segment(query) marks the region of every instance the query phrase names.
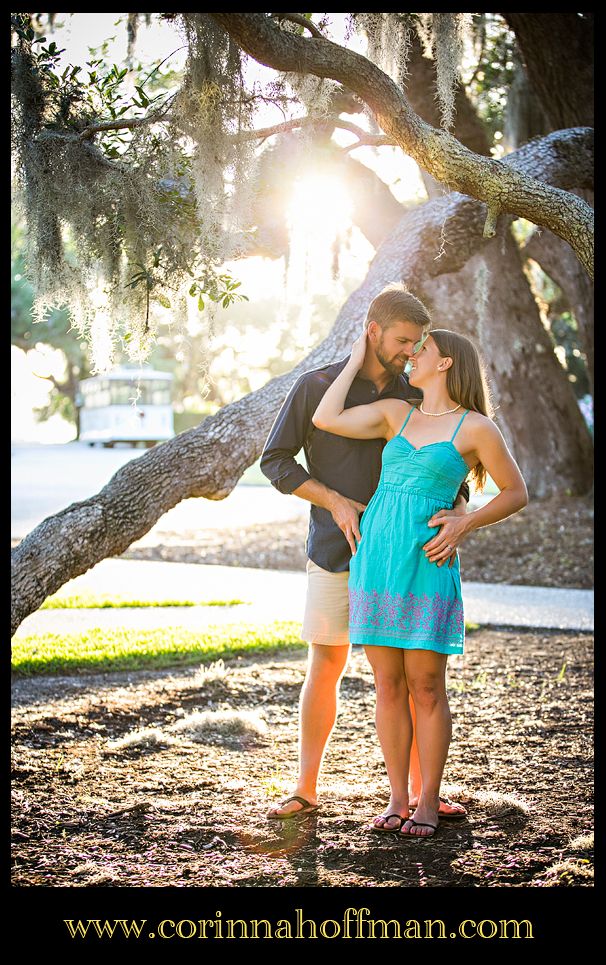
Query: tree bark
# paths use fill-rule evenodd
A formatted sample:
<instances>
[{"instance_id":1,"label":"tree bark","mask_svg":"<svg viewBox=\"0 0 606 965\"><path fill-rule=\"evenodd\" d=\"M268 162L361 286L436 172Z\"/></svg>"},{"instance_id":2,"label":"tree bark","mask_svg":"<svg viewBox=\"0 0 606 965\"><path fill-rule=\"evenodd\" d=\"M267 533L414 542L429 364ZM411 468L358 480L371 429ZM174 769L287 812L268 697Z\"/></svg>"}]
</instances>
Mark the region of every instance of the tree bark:
<instances>
[{"instance_id":1,"label":"tree bark","mask_svg":"<svg viewBox=\"0 0 606 965\"><path fill-rule=\"evenodd\" d=\"M577 322L579 335L587 361L587 368L592 394L594 378L594 296L593 287L568 245L550 232L535 231L522 250L523 256L535 260L561 290Z\"/></svg>"},{"instance_id":2,"label":"tree bark","mask_svg":"<svg viewBox=\"0 0 606 965\"><path fill-rule=\"evenodd\" d=\"M501 236L493 239L458 272L443 275L421 285L417 293L432 310L433 326L449 328L467 335L477 342L486 365L496 420L519 466L532 498L542 498L568 490L575 493L585 493L591 489L593 454L592 443L573 391L553 350L553 345L540 319L537 306L523 272L519 248L507 229Z\"/></svg>"},{"instance_id":3,"label":"tree bark","mask_svg":"<svg viewBox=\"0 0 606 965\"><path fill-rule=\"evenodd\" d=\"M282 31L269 16L255 13L210 13L211 17L224 28L241 48L260 63L278 70L308 73L338 81L367 103L384 133L391 138L424 169L449 188L483 201L488 205L485 233L494 233L492 226L499 213L515 214L550 229L570 244L591 277L593 270L593 211L579 198L525 174L505 162L474 154L447 132L432 127L415 114L403 92L386 74L364 57L329 41L314 37L304 38Z\"/></svg>"},{"instance_id":4,"label":"tree bark","mask_svg":"<svg viewBox=\"0 0 606 965\"><path fill-rule=\"evenodd\" d=\"M377 253L361 286L346 300L328 337L293 371L270 381L266 386L206 419L202 425L158 446L121 468L98 494L42 521L12 552L12 634L27 615L37 609L45 598L104 558L120 554L152 528L159 518L185 497L220 499L228 495L246 468L258 458L276 413L290 386L301 373L343 357L363 325L370 300L389 283L402 278L414 292L439 274L458 271L486 243L482 236L483 204L453 192L445 197L409 209ZM556 134L539 142L532 142L508 157L508 162L540 172L543 162L546 177L574 186L575 176L583 177L583 166L576 154L554 148L559 142ZM555 412L550 431L558 437L557 464L547 463L542 467L547 478L550 474L566 489L566 476L559 475L561 467L578 463L588 472L582 435L575 441L560 433L560 421L569 417L564 411ZM514 419L526 420L532 435L533 406Z\"/></svg>"},{"instance_id":5,"label":"tree bark","mask_svg":"<svg viewBox=\"0 0 606 965\"><path fill-rule=\"evenodd\" d=\"M573 126L594 126L594 113L593 14L580 14L572 12L550 13L502 13L503 17L515 34L524 62L529 80L553 129L558 129Z\"/></svg>"}]
</instances>

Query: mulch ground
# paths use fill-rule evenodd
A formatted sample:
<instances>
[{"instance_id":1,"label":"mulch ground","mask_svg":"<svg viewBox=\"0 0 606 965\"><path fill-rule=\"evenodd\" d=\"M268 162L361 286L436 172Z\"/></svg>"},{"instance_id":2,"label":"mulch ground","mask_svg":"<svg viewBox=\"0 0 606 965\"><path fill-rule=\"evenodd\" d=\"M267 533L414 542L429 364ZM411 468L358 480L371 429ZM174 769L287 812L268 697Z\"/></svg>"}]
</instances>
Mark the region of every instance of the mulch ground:
<instances>
[{"instance_id":1,"label":"mulch ground","mask_svg":"<svg viewBox=\"0 0 606 965\"><path fill-rule=\"evenodd\" d=\"M564 495L530 503L519 513L497 524L478 530L463 543L460 550L461 571L463 580L520 585L581 588L593 589L593 520L593 500L589 497L569 497ZM160 538L153 533L134 544L123 554L123 558L295 570L304 570L306 562L305 547L308 520L302 517L288 522L256 524L243 528L170 533L162 531Z\"/></svg>"},{"instance_id":2,"label":"mulch ground","mask_svg":"<svg viewBox=\"0 0 606 965\"><path fill-rule=\"evenodd\" d=\"M317 814L286 823L268 821L263 812L292 788L297 752L297 702L305 671L305 650L234 659L204 678L192 670L20 679L13 680L13 885L23 886L117 887L157 886L454 887L588 886L592 884L592 637L587 634L499 628L469 634L465 657L450 658L449 691L455 726L444 786L469 808L468 820L441 823L437 837L424 841L371 832L366 825L387 804L387 780L373 724L374 694L369 666L363 652L355 651L342 685L341 711L324 765L321 808ZM205 725L194 731L177 729L192 713L203 713ZM145 742L118 743L142 728L152 729Z\"/></svg>"}]
</instances>

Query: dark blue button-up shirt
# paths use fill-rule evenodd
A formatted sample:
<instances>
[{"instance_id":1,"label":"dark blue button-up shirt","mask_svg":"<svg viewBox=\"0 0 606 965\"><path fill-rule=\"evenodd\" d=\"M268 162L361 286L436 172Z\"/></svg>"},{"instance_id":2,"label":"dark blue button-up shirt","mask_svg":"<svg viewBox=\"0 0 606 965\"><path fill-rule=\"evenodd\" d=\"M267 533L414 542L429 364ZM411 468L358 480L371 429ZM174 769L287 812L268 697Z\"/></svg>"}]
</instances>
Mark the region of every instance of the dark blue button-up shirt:
<instances>
[{"instance_id":1,"label":"dark blue button-up shirt","mask_svg":"<svg viewBox=\"0 0 606 965\"><path fill-rule=\"evenodd\" d=\"M290 494L312 477L340 494L366 505L376 490L379 480L384 439L354 439L336 435L317 428L312 424L312 417L325 391L347 364L347 359L304 373L293 386L285 400L270 432L261 457L261 470L281 493ZM308 557L321 567L332 572L348 571L351 557L349 544L328 510L312 504L306 550ZM359 377L355 377L345 400L345 408L389 398L412 400L422 398L422 392L410 385L406 376L394 376L380 393L373 382ZM302 448L305 456L307 471L295 458ZM465 482L459 491L468 501L470 492Z\"/></svg>"}]
</instances>

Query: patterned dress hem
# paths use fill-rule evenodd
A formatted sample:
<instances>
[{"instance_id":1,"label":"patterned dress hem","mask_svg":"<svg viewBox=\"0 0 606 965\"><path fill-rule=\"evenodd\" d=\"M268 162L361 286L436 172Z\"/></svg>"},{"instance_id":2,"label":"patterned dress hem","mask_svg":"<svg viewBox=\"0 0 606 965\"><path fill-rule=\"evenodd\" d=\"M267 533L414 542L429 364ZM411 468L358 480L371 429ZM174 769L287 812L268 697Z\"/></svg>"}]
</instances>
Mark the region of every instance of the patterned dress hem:
<instances>
[{"instance_id":1,"label":"patterned dress hem","mask_svg":"<svg viewBox=\"0 0 606 965\"><path fill-rule=\"evenodd\" d=\"M383 634L370 631L356 631L350 630L350 641L352 645L372 646L384 646L402 649L417 649L430 650L448 655L461 655L464 651L463 641L457 641L451 644L447 643L437 643L434 639L422 638L391 638ZM369 639L370 632L373 638Z\"/></svg>"}]
</instances>

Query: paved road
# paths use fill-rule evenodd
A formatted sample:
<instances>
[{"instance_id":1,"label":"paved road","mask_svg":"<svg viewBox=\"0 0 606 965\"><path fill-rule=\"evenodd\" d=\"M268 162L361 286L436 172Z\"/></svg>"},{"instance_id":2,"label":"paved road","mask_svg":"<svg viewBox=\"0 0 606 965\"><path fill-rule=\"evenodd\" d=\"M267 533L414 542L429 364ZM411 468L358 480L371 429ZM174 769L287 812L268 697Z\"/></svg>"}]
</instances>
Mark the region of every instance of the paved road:
<instances>
[{"instance_id":1,"label":"paved road","mask_svg":"<svg viewBox=\"0 0 606 965\"><path fill-rule=\"evenodd\" d=\"M89 627L129 627L141 629L176 625L196 629L215 624L236 622L263 623L279 620L301 620L304 601L306 573L206 565L110 559L101 562L86 573L61 587L61 595L69 595L77 591L163 598L213 600L238 598L246 603L232 607L197 607L38 611L27 618L17 631L18 635L42 632L74 632ZM484 625L503 625L583 630L593 630L593 591L583 590L546 588L462 582L466 620Z\"/></svg>"}]
</instances>

